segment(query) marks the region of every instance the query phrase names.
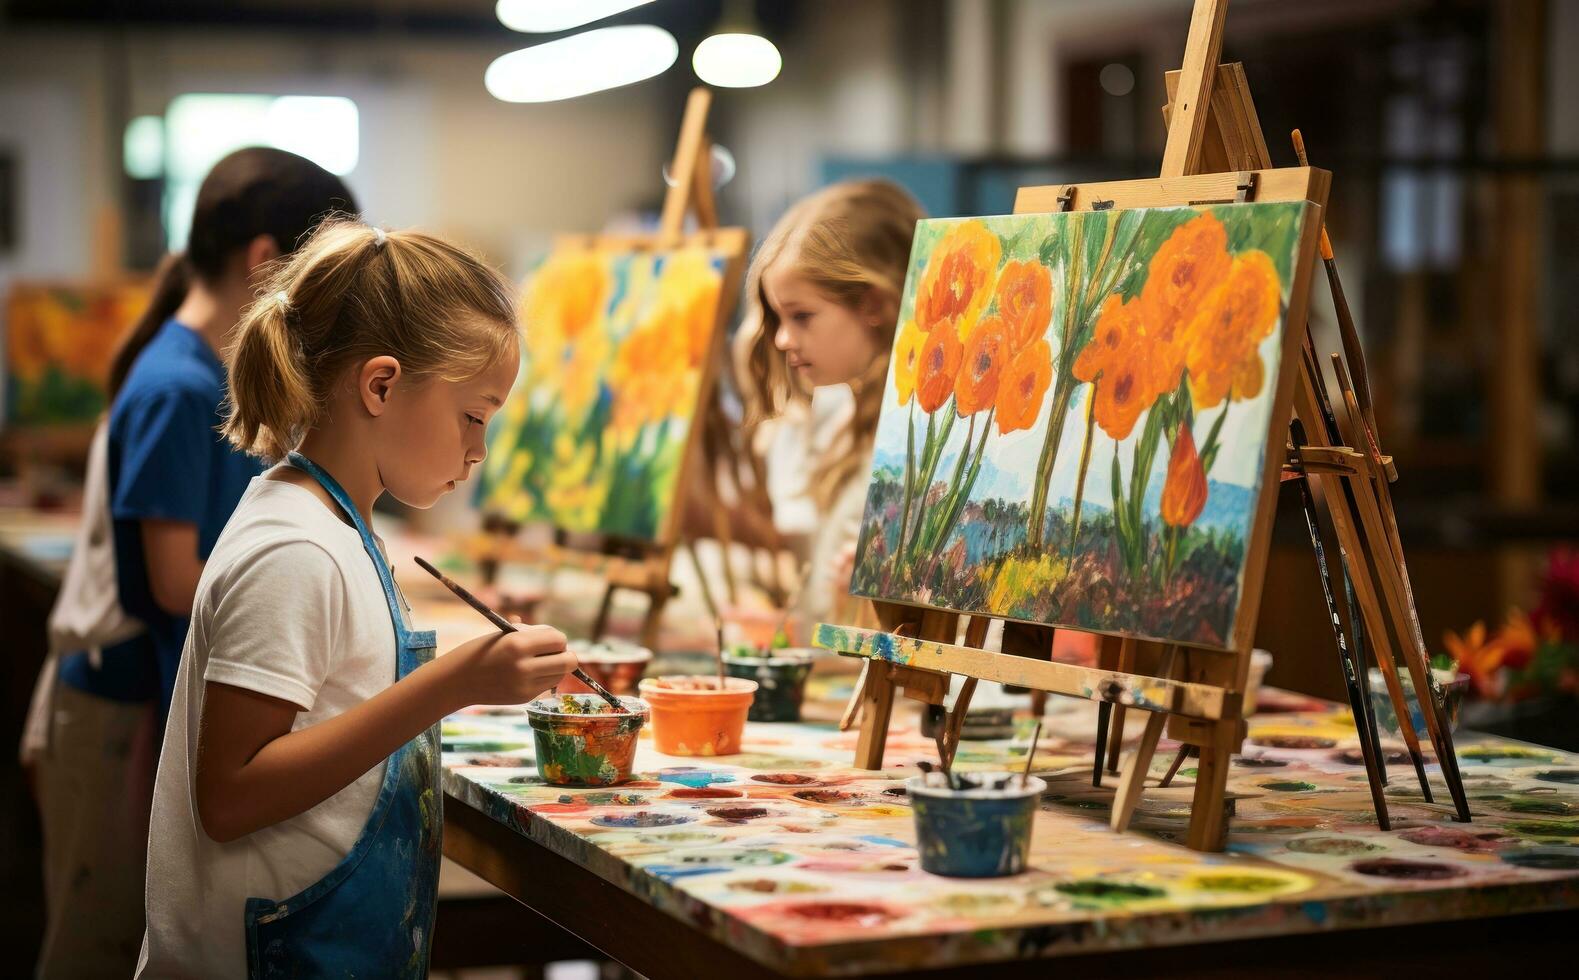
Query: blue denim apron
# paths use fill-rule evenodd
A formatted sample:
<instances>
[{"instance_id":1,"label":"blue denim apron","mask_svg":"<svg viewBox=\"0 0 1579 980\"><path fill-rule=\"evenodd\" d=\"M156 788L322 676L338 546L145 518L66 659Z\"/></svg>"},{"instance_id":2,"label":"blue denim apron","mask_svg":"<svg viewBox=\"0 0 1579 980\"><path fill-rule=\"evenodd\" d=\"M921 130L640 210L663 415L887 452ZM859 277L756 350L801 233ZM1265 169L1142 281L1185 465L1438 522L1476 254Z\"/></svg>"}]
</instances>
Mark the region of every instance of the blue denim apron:
<instances>
[{"instance_id":1,"label":"blue denim apron","mask_svg":"<svg viewBox=\"0 0 1579 980\"><path fill-rule=\"evenodd\" d=\"M424 977L427 972L441 849L440 729L437 723L396 751L387 762L383 782L366 825L348 855L322 879L282 902L249 897L245 912L249 975L254 978L319 977L347 978ZM371 533L343 488L318 465L293 451L288 461L317 480L351 520L379 574L397 640L397 680L433 658L435 633L407 629L404 600Z\"/></svg>"}]
</instances>

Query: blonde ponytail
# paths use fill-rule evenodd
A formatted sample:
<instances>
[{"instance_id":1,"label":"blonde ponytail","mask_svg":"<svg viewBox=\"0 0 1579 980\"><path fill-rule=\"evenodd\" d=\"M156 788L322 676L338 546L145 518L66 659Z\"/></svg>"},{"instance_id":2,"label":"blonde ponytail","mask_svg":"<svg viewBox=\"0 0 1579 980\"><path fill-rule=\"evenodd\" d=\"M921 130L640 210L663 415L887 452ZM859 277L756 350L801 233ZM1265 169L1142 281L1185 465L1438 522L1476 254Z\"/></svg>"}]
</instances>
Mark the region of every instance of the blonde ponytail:
<instances>
[{"instance_id":1,"label":"blonde ponytail","mask_svg":"<svg viewBox=\"0 0 1579 980\"><path fill-rule=\"evenodd\" d=\"M334 386L347 369L376 356L389 355L399 360L404 375L419 382L434 378L456 381L472 378L518 347L514 292L509 283L472 253L434 236L418 232L386 232L355 221L329 221L271 275L241 324L230 354L229 409L223 432L238 448L273 461L285 456L321 418Z\"/></svg>"},{"instance_id":2,"label":"blonde ponytail","mask_svg":"<svg viewBox=\"0 0 1579 980\"><path fill-rule=\"evenodd\" d=\"M242 321L230 358L230 400L232 408L224 432L240 450L269 459L279 459L297 445L313 417L313 396L303 354L288 324L291 313L288 294L281 291L255 301Z\"/></svg>"}]
</instances>

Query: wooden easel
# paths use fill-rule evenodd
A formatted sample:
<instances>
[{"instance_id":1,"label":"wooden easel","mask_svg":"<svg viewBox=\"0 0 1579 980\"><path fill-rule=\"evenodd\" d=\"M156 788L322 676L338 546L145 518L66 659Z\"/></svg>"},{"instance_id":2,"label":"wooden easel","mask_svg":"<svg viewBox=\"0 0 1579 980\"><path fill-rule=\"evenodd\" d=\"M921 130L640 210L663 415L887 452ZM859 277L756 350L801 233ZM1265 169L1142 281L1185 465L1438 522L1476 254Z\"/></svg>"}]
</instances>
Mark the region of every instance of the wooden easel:
<instances>
[{"instance_id":1,"label":"wooden easel","mask_svg":"<svg viewBox=\"0 0 1579 980\"><path fill-rule=\"evenodd\" d=\"M695 245L728 256L710 349L705 358L697 390L697 415L689 427L675 483L675 500L652 541L601 537L591 546L579 538L557 533L555 545L548 554L530 556L553 565L575 565L597 571L604 579L603 594L592 630L592 640L605 636L616 592L623 590L644 593L649 599L640 634L642 645L655 647L663 608L677 592L670 579L671 562L679 536L680 500L689 479L695 477L703 434L702 413L709 402L723 353L724 330L740 287L750 237L744 228L719 228L712 184L711 143L705 127L713 93L700 85L690 92L683 116L657 232L644 235L569 235L556 238L556 247L630 251L639 250L668 251ZM686 231L686 216L694 214L696 230ZM528 556L506 549L512 558Z\"/></svg>"},{"instance_id":2,"label":"wooden easel","mask_svg":"<svg viewBox=\"0 0 1579 980\"><path fill-rule=\"evenodd\" d=\"M1230 759L1246 736L1242 711L1251 644L1276 500L1264 493L1247 544L1240 614L1227 650L1205 650L1104 636L1097 668L1051 662L1051 628L1006 621L1001 653L980 649L989 617L972 616L964 645L957 645L959 613L888 602L875 603L883 630L863 630L820 623L817 645L870 659L860 696L862 719L855 764L879 769L895 692L928 704L942 704L950 674L993 680L1148 712L1144 731L1120 778L1109 821L1114 830L1126 830L1144 786L1163 729L1199 757L1187 842L1195 850L1220 851L1226 843L1226 783ZM1369 429L1365 443L1355 439L1364 424L1347 391L1340 430L1345 443L1367 445L1364 453L1331 439L1323 407L1327 392L1313 354L1303 339L1313 262L1302 265L1292 285L1283 342L1303 352L1298 359L1285 349L1269 436L1286 431L1291 418L1300 420L1310 441L1290 450L1291 475L1321 492L1373 644L1385 643L1390 627L1417 691L1431 693L1426 713L1433 745L1462 820L1469 817L1440 695L1427 664L1386 488L1389 466ZM1272 169L1240 66L1218 66L1226 0L1196 0L1182 68L1170 82L1169 134L1159 180L1021 188L1014 213L1137 208L1239 201L1309 201L1324 207L1331 175L1313 168ZM1408 718L1391 651L1378 656L1398 717ZM1269 451L1262 485L1279 483L1290 462ZM1312 250L1322 222L1308 220L1302 249ZM952 756L959 725L947 724L942 751ZM969 682L949 714L962 716L968 705ZM1106 740L1105 723L1098 730L1098 767Z\"/></svg>"}]
</instances>

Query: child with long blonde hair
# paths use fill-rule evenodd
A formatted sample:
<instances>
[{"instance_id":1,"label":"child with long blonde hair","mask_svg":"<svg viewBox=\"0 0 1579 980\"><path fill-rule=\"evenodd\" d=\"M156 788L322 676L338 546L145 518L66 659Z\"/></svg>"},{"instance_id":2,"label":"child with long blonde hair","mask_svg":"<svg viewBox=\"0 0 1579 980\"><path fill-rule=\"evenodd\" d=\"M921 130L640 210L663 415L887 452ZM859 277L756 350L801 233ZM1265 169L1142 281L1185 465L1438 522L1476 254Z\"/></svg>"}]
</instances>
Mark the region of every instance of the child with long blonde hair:
<instances>
[{"instance_id":1,"label":"child with long blonde hair","mask_svg":"<svg viewBox=\"0 0 1579 980\"><path fill-rule=\"evenodd\" d=\"M576 666L560 632L543 626L481 636L434 660L434 633L415 631L370 519L374 501L386 491L408 505L427 508L462 481L485 456L484 430L516 379L519 349L512 288L475 256L436 237L337 221L325 225L274 274L241 323L230 361L227 435L235 445L278 464L252 481L205 565L197 589L158 772L150 837L142 977L311 976L421 977L426 973L440 854L441 789L437 722L447 714L470 704L527 702Z\"/></svg>"},{"instance_id":2,"label":"child with long blonde hair","mask_svg":"<svg viewBox=\"0 0 1579 980\"><path fill-rule=\"evenodd\" d=\"M848 590L854 546L864 505L873 442L915 226L925 213L907 192L886 180L859 180L833 184L798 202L785 213L756 251L746 279L747 322L757 324L746 355L747 423L752 430L794 406L802 411L814 430L801 440L779 438L777 448L756 447L767 455L769 467L787 467L807 474L804 491L816 511L807 556L810 573L797 610L806 619L822 617ZM848 389L848 397L831 412L812 412L813 389Z\"/></svg>"}]
</instances>

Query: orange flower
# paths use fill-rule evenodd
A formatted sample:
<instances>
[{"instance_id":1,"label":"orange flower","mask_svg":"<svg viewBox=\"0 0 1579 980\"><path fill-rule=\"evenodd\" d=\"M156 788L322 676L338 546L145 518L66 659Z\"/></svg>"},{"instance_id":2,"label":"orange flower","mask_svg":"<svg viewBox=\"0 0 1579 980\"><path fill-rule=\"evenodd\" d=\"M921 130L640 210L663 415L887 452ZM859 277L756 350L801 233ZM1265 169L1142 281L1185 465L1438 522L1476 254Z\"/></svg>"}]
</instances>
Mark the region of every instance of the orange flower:
<instances>
[{"instance_id":1,"label":"orange flower","mask_svg":"<svg viewBox=\"0 0 1579 980\"><path fill-rule=\"evenodd\" d=\"M957 375L960 369L963 351L958 337L957 326L951 321L942 321L945 329L931 330L921 350L918 379L915 390L917 400L923 410L931 414L940 408L953 392Z\"/></svg>"},{"instance_id":2,"label":"orange flower","mask_svg":"<svg viewBox=\"0 0 1579 980\"><path fill-rule=\"evenodd\" d=\"M915 298L915 317L918 327L924 332L931 332L935 325L953 318L960 334L956 339L963 341L965 334L976 321L992 293L993 282L1001 256L1000 240L979 219L954 223L937 243L927 260Z\"/></svg>"},{"instance_id":3,"label":"orange flower","mask_svg":"<svg viewBox=\"0 0 1579 980\"><path fill-rule=\"evenodd\" d=\"M1208 485L1190 427L1186 424L1180 426L1172 448L1159 511L1165 523L1174 527L1184 527L1193 523L1203 511L1208 495Z\"/></svg>"},{"instance_id":4,"label":"orange flower","mask_svg":"<svg viewBox=\"0 0 1579 980\"><path fill-rule=\"evenodd\" d=\"M1166 330L1187 324L1200 303L1230 270L1226 230L1219 219L1208 213L1204 213L1175 228L1151 258L1142 297Z\"/></svg>"},{"instance_id":5,"label":"orange flower","mask_svg":"<svg viewBox=\"0 0 1579 980\"><path fill-rule=\"evenodd\" d=\"M910 401L916 385L918 364L926 335L920 331L913 318L904 324L895 341L893 358L895 387L898 393L898 404L905 405Z\"/></svg>"},{"instance_id":6,"label":"orange flower","mask_svg":"<svg viewBox=\"0 0 1579 980\"><path fill-rule=\"evenodd\" d=\"M1201 305L1187 329L1186 363L1195 407L1200 410L1219 404L1227 397L1242 399L1257 396L1265 379L1259 346L1261 341L1270 335L1280 316L1281 286L1271 259L1263 252L1254 249L1235 257L1226 278Z\"/></svg>"},{"instance_id":7,"label":"orange flower","mask_svg":"<svg viewBox=\"0 0 1579 980\"><path fill-rule=\"evenodd\" d=\"M1072 372L1079 381L1093 382L1102 371L1120 358L1130 343L1137 328L1133 307L1125 303L1115 294L1108 297L1101 308L1092 336L1075 361Z\"/></svg>"},{"instance_id":8,"label":"orange flower","mask_svg":"<svg viewBox=\"0 0 1579 980\"><path fill-rule=\"evenodd\" d=\"M1004 267L999 276L995 294L998 312L1006 326L1010 351L1019 352L1044 335L1050 321L1052 306L1052 283L1050 271L1037 262L1010 261Z\"/></svg>"},{"instance_id":9,"label":"orange flower","mask_svg":"<svg viewBox=\"0 0 1579 980\"><path fill-rule=\"evenodd\" d=\"M1095 402L1093 408L1095 421L1114 441L1121 441L1130 434L1138 417L1154 400L1155 396L1150 390L1145 361L1138 357L1127 357L1104 369L1100 381L1093 386Z\"/></svg>"},{"instance_id":10,"label":"orange flower","mask_svg":"<svg viewBox=\"0 0 1579 980\"><path fill-rule=\"evenodd\" d=\"M955 405L960 417L969 416L995 403L1004 361L1008 360L1008 333L1001 317L993 316L979 322L971 332L965 345L961 368L955 380Z\"/></svg>"},{"instance_id":11,"label":"orange flower","mask_svg":"<svg viewBox=\"0 0 1579 980\"><path fill-rule=\"evenodd\" d=\"M1031 427L1035 422L1052 377L1051 349L1047 340L1040 338L1014 356L998 389L996 423L1001 434Z\"/></svg>"},{"instance_id":12,"label":"orange flower","mask_svg":"<svg viewBox=\"0 0 1579 980\"><path fill-rule=\"evenodd\" d=\"M1113 294L1104 302L1091 339L1076 360L1072 371L1077 379L1094 383L1094 410L1095 422L1117 442L1128 436L1140 414L1153 403L1157 395L1147 370L1149 362L1145 340L1136 317L1136 303L1123 303L1119 296Z\"/></svg>"},{"instance_id":13,"label":"orange flower","mask_svg":"<svg viewBox=\"0 0 1579 980\"><path fill-rule=\"evenodd\" d=\"M1444 634L1444 645L1457 664L1457 670L1469 675L1472 689L1482 697L1495 697L1499 692L1500 683L1496 674L1502 668L1506 650L1502 643L1495 639L1488 639L1484 622L1478 621L1461 637L1449 630Z\"/></svg>"}]
</instances>

